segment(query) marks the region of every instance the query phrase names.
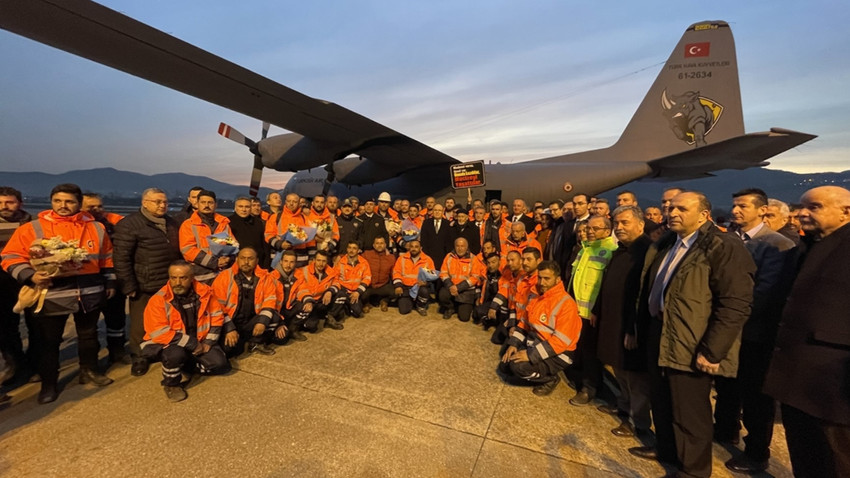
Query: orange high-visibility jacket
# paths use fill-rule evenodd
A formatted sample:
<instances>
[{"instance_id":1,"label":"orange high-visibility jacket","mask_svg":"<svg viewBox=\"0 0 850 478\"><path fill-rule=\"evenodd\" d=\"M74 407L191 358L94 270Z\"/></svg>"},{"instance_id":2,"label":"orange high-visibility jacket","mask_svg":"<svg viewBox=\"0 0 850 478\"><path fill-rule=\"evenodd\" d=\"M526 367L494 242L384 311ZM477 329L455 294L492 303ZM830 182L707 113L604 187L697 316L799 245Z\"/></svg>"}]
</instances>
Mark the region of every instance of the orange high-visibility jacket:
<instances>
[{"instance_id":1,"label":"orange high-visibility jacket","mask_svg":"<svg viewBox=\"0 0 850 478\"><path fill-rule=\"evenodd\" d=\"M223 323L223 312L219 303L213 295L212 288L198 281L194 281L193 286L200 299L200 306L197 312L197 335L193 338L186 334L186 330L179 311L172 303L174 295L171 285L167 284L154 295L150 299L145 309L144 316L145 335L142 347L150 343L160 344L164 346L175 345L184 347L194 340L211 345L217 344Z\"/></svg>"},{"instance_id":2,"label":"orange high-visibility jacket","mask_svg":"<svg viewBox=\"0 0 850 478\"><path fill-rule=\"evenodd\" d=\"M578 314L577 305L565 290L562 283L558 283L543 294L529 303L527 320L518 322L518 327L514 328L508 343L515 346L525 348L530 362L539 363L549 359L554 360L564 367L573 363L568 353L575 350L581 332L582 322Z\"/></svg>"},{"instance_id":3,"label":"orange high-visibility jacket","mask_svg":"<svg viewBox=\"0 0 850 478\"><path fill-rule=\"evenodd\" d=\"M350 292L358 292L363 295L367 287L371 285L371 268L367 260L361 255L356 256L354 264L350 264L347 255L343 255L339 260L335 267L338 274L338 281L341 286Z\"/></svg>"},{"instance_id":4,"label":"orange high-visibility jacket","mask_svg":"<svg viewBox=\"0 0 850 478\"><path fill-rule=\"evenodd\" d=\"M56 214L51 210L39 212L38 219L21 225L14 232L2 252L2 266L14 279L23 284L29 283L36 271L30 263L29 250L35 239L49 239L59 236L63 241L78 240L78 247L87 250L87 258L72 276L55 278L45 297L45 302L40 315L58 315L76 312L80 307L85 312L100 306L103 299L105 288L114 288L115 274L113 270L112 253L112 244L103 225L94 220L92 216L83 212L64 217Z\"/></svg>"},{"instance_id":5,"label":"orange high-visibility jacket","mask_svg":"<svg viewBox=\"0 0 850 478\"><path fill-rule=\"evenodd\" d=\"M522 254L523 250L528 247L533 247L537 249L542 255L544 251L543 250L541 244L536 240L532 238L528 237L518 243L514 241L509 235L507 241L506 239L504 250L505 250L504 255L506 255L511 251L516 251Z\"/></svg>"},{"instance_id":6,"label":"orange high-visibility jacket","mask_svg":"<svg viewBox=\"0 0 850 478\"><path fill-rule=\"evenodd\" d=\"M185 260L199 267L193 267L196 280L212 279L218 268L218 258L211 253L207 237L211 235L226 232L228 236L232 236L228 218L217 213L213 216L218 227L212 232L209 226L203 223L196 210L180 227L179 234L179 240L180 250Z\"/></svg>"},{"instance_id":7,"label":"orange high-visibility jacket","mask_svg":"<svg viewBox=\"0 0 850 478\"><path fill-rule=\"evenodd\" d=\"M212 285L214 295L221 306L224 314L224 332L227 333L235 329L232 319L237 311L239 296L239 288L235 276L241 273L238 266L234 264L232 267L219 273ZM278 302L275 281L266 270L257 266L254 271L254 275L258 277L258 282L254 290L254 313L261 316L260 322L267 327L276 319L277 306Z\"/></svg>"},{"instance_id":8,"label":"orange high-visibility jacket","mask_svg":"<svg viewBox=\"0 0 850 478\"><path fill-rule=\"evenodd\" d=\"M335 215L331 214L329 210L325 208L322 213L317 213L314 209L310 208L304 215L308 226L318 228L319 225L323 223L327 223L331 225L332 234L331 237L332 244L338 243L340 237L339 230L339 226ZM316 248L316 240L315 238L306 244L308 248Z\"/></svg>"},{"instance_id":9,"label":"orange high-visibility jacket","mask_svg":"<svg viewBox=\"0 0 850 478\"><path fill-rule=\"evenodd\" d=\"M503 307L509 310L515 310L516 306L516 299L519 282L526 273L521 269L515 273L507 266L501 268L501 276L499 280L499 289L497 294L490 305L490 308L497 310Z\"/></svg>"},{"instance_id":10,"label":"orange high-visibility jacket","mask_svg":"<svg viewBox=\"0 0 850 478\"><path fill-rule=\"evenodd\" d=\"M441 267L440 278L445 287L457 286L458 291L458 295L455 300L462 303L473 303L475 299L475 288L482 284L486 275L486 267L477 257L468 252L464 257L457 256L455 252L451 252L445 258Z\"/></svg>"},{"instance_id":11,"label":"orange high-visibility jacket","mask_svg":"<svg viewBox=\"0 0 850 478\"><path fill-rule=\"evenodd\" d=\"M428 256L424 253L420 253L419 257L414 261L411 257L410 252L400 254L393 268L393 283L395 287L399 287L403 286L411 287L418 282L418 273L420 268L426 268L431 270L435 269L433 259Z\"/></svg>"},{"instance_id":12,"label":"orange high-visibility jacket","mask_svg":"<svg viewBox=\"0 0 850 478\"><path fill-rule=\"evenodd\" d=\"M276 289L276 310L282 313L285 307L289 307L295 294L296 270L293 270L287 279L283 279L284 273L279 263L269 274L269 276L272 280Z\"/></svg>"},{"instance_id":13,"label":"orange high-visibility jacket","mask_svg":"<svg viewBox=\"0 0 850 478\"><path fill-rule=\"evenodd\" d=\"M309 265L296 270L296 281L290 296L289 307L295 299L306 303L320 300L323 294L328 291L335 295L339 289L338 274L336 270L329 265L326 266L321 279L317 278L317 273L315 269L315 263L310 263Z\"/></svg>"},{"instance_id":14,"label":"orange high-visibility jacket","mask_svg":"<svg viewBox=\"0 0 850 478\"><path fill-rule=\"evenodd\" d=\"M116 213L106 212L105 211L104 216L104 217L110 224L115 225L119 222L124 218L124 216Z\"/></svg>"},{"instance_id":15,"label":"orange high-visibility jacket","mask_svg":"<svg viewBox=\"0 0 850 478\"><path fill-rule=\"evenodd\" d=\"M537 298L537 284L538 276L536 270L529 274L523 274L519 280L517 286L515 305L517 318L518 322L526 319L527 305L534 299Z\"/></svg>"},{"instance_id":16,"label":"orange high-visibility jacket","mask_svg":"<svg viewBox=\"0 0 850 478\"><path fill-rule=\"evenodd\" d=\"M300 228L311 227L305 216L300 209L294 213L287 208L283 208L281 212L271 216L267 222L264 235L265 239L275 251L282 249L283 238L288 231L290 224L293 224ZM291 247L297 251L306 251L307 247L306 243Z\"/></svg>"}]
</instances>

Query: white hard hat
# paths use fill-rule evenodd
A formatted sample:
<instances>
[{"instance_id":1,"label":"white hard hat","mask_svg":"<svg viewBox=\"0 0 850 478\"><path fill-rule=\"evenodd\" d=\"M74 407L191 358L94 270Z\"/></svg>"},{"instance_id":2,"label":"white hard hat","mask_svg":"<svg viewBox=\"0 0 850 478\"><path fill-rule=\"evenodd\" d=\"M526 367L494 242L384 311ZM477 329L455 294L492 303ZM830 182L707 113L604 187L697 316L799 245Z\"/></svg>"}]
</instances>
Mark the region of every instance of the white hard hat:
<instances>
[{"instance_id":1,"label":"white hard hat","mask_svg":"<svg viewBox=\"0 0 850 478\"><path fill-rule=\"evenodd\" d=\"M391 197L388 192L383 192L379 194L378 201L392 202L391 201Z\"/></svg>"}]
</instances>

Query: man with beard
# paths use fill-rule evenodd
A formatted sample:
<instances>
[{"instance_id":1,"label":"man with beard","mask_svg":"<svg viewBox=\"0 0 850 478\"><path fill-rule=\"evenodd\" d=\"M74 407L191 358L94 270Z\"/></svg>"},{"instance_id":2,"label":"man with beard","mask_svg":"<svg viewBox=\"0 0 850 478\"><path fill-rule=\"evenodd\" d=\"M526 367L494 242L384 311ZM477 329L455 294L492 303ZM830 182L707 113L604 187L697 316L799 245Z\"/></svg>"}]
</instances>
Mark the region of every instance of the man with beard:
<instances>
[{"instance_id":1,"label":"man with beard","mask_svg":"<svg viewBox=\"0 0 850 478\"><path fill-rule=\"evenodd\" d=\"M507 264L502 266L498 286L498 292L491 302L487 314L487 322L496 324L496 328L490 339L493 344L502 345L509 336L510 329L516 325L517 317L517 306L516 302L519 283L525 274L522 255L518 252L512 250L507 257ZM490 253L488 257L499 256L495 253Z\"/></svg>"},{"instance_id":2,"label":"man with beard","mask_svg":"<svg viewBox=\"0 0 850 478\"><path fill-rule=\"evenodd\" d=\"M252 247L245 247L240 249L236 259L236 264L218 275L213 284L213 294L221 306L224 315L223 330L224 334L223 341L224 349L228 356L237 356L244 350L252 354L273 355L275 351L268 346L272 334L279 340L283 340L287 330L280 322L278 313L275 280L265 269L259 268L257 252Z\"/></svg>"},{"instance_id":3,"label":"man with beard","mask_svg":"<svg viewBox=\"0 0 850 478\"><path fill-rule=\"evenodd\" d=\"M277 309L283 320L283 323L277 327L283 327L286 331L286 335L289 339L297 341L304 341L308 339L299 328L295 326L294 322L300 310L300 303L290 300L296 293L294 286L296 282L295 266L296 260L296 253L290 249L282 253L281 259L275 266L270 274L275 282L276 287Z\"/></svg>"},{"instance_id":4,"label":"man with beard","mask_svg":"<svg viewBox=\"0 0 850 478\"><path fill-rule=\"evenodd\" d=\"M230 228L235 239L239 244L241 248L249 247L256 251L258 256L259 266L265 269L269 269L271 260L271 252L270 247L264 238L265 224L262 219L251 214L251 199L242 195L234 201L234 213L228 217Z\"/></svg>"},{"instance_id":5,"label":"man with beard","mask_svg":"<svg viewBox=\"0 0 850 478\"><path fill-rule=\"evenodd\" d=\"M389 235L386 228L384 219L379 215L375 213L375 203L374 199L367 199L364 204L364 212L359 217L363 224L361 243L365 249L371 248L376 237L382 237L386 240L388 247L390 244L389 239Z\"/></svg>"},{"instance_id":6,"label":"man with beard","mask_svg":"<svg viewBox=\"0 0 850 478\"><path fill-rule=\"evenodd\" d=\"M474 255L480 254L481 248L480 232L479 228L469 221L468 212L464 209L459 207L455 209L455 216L456 222L453 231L453 241L458 238L465 238L469 245L469 251Z\"/></svg>"},{"instance_id":7,"label":"man with beard","mask_svg":"<svg viewBox=\"0 0 850 478\"><path fill-rule=\"evenodd\" d=\"M363 249L362 238L363 223L359 218L354 215L354 209L353 204L349 198L343 201L337 221L339 232L339 244L347 244L352 241L356 242L362 250Z\"/></svg>"},{"instance_id":8,"label":"man with beard","mask_svg":"<svg viewBox=\"0 0 850 478\"><path fill-rule=\"evenodd\" d=\"M398 298L398 308L401 315L409 314L415 305L418 313L423 316L427 316L427 307L432 289L430 282L419 279L419 270L424 268L430 271L435 271L434 261L427 255L422 252L420 240L415 239L407 243L407 252L400 254L393 267L393 284L395 288L395 294ZM414 297L411 296L411 289L418 284L418 289Z\"/></svg>"},{"instance_id":9,"label":"man with beard","mask_svg":"<svg viewBox=\"0 0 850 478\"><path fill-rule=\"evenodd\" d=\"M508 222L503 219L501 203L497 200L490 201L490 211L489 216L486 220L484 226L484 231L482 239L482 244L487 241L491 241L495 245L502 256L507 255L507 251L505 244L510 233L510 226Z\"/></svg>"},{"instance_id":10,"label":"man with beard","mask_svg":"<svg viewBox=\"0 0 850 478\"><path fill-rule=\"evenodd\" d=\"M27 373L27 369L34 365L29 365L24 352L19 328L20 322L20 316L12 310L18 299L18 295L21 285L9 274L4 269L0 268L0 352L6 364L6 368L0 380L3 385L8 385ZM11 187L0 187L0 251L4 248L15 231L22 225L32 220L31 215L22 209L23 202L21 192ZM0 397L0 402L5 397Z\"/></svg>"},{"instance_id":11,"label":"man with beard","mask_svg":"<svg viewBox=\"0 0 850 478\"><path fill-rule=\"evenodd\" d=\"M296 254L296 267L305 267L309 262L309 256L306 243L294 245L284 239L290 227L303 229L309 226L309 224L301 209L299 196L294 193L286 194L284 206L280 213L274 214L267 220L264 235L265 239L269 244L272 250L279 251L294 250Z\"/></svg>"},{"instance_id":12,"label":"man with beard","mask_svg":"<svg viewBox=\"0 0 850 478\"><path fill-rule=\"evenodd\" d=\"M347 314L356 318L363 318L363 303L362 296L371 283L372 279L369 263L359 254L359 246L354 240L346 244L346 254L340 258L335 267L338 274L338 279L340 287L334 299L334 304L329 314L339 321L343 321Z\"/></svg>"},{"instance_id":13,"label":"man with beard","mask_svg":"<svg viewBox=\"0 0 850 478\"><path fill-rule=\"evenodd\" d=\"M171 216L167 215L168 201L165 192L155 187L143 191L140 210L126 217L115 226L113 259L121 290L129 299L130 324L129 347L132 361L131 374L137 377L146 374L150 363L141 354L141 345L145 333L144 326L144 310L150 298L168 282L168 270L171 263L181 258L178 238L180 225Z\"/></svg>"},{"instance_id":14,"label":"man with beard","mask_svg":"<svg viewBox=\"0 0 850 478\"><path fill-rule=\"evenodd\" d=\"M309 226L317 228L317 233L315 238L307 243L308 254L311 259L315 254L316 250L324 250L329 253L329 257L333 257L340 239L339 228L337 222L337 216L329 211L325 206L325 198L321 195L317 195L312 199L310 209L304 214Z\"/></svg>"},{"instance_id":15,"label":"man with beard","mask_svg":"<svg viewBox=\"0 0 850 478\"><path fill-rule=\"evenodd\" d=\"M312 333L320 332L323 325L335 330L341 330L344 326L330 314L334 296L339 292L338 272L329 263L329 254L325 251L317 251L314 260L308 265L296 270L296 282L293 287L294 295L289 298L292 303L297 300L301 309L294 324L295 328L306 330Z\"/></svg>"},{"instance_id":16,"label":"man with beard","mask_svg":"<svg viewBox=\"0 0 850 478\"><path fill-rule=\"evenodd\" d=\"M26 223L17 228L2 251L2 268L21 284L47 290L40 310L35 313L35 305L25 309L31 329L37 350L32 356L38 360L38 371L42 380L37 402L44 404L58 399L59 354L62 337L68 317L73 313L77 334L80 367L79 382L105 386L113 381L97 370L97 357L100 345L97 336L97 323L104 301L115 294L115 277L112 259L112 244L102 225L86 213L81 212L82 190L75 184L59 184L50 193L51 209L40 213L38 219ZM60 238L64 241L78 240L78 247L85 250L86 258L74 272L62 277L52 277L48 271L35 269L30 262L30 248L37 239Z\"/></svg>"},{"instance_id":17,"label":"man with beard","mask_svg":"<svg viewBox=\"0 0 850 478\"><path fill-rule=\"evenodd\" d=\"M215 192L204 190L198 194L198 209L181 225L179 235L180 250L185 260L193 264L193 278L208 285L212 283L219 271L226 269L233 263L234 256L217 256L211 253L208 236L225 232L229 236L233 236L229 226L229 219L222 215L216 213L217 202Z\"/></svg>"},{"instance_id":18,"label":"man with beard","mask_svg":"<svg viewBox=\"0 0 850 478\"><path fill-rule=\"evenodd\" d=\"M365 251L361 256L368 262L371 274L371 284L362 295L362 299L364 306L364 313L368 313L374 305L377 299L381 311L387 311L389 302L396 295L392 281L393 269L397 258L387 250L386 241L383 237L376 237L373 243L372 249Z\"/></svg>"},{"instance_id":19,"label":"man with beard","mask_svg":"<svg viewBox=\"0 0 850 478\"><path fill-rule=\"evenodd\" d=\"M231 366L224 352L218 344L223 322L223 313L219 304L213 295L212 288L194 280L192 265L185 261L177 261L169 267L169 279L167 284L151 298L145 310L145 341L142 347L143 353L150 361L162 361L162 384L167 398L172 402L185 401L187 394L182 386L182 372L192 375L196 372L206 375L222 374L230 370Z\"/></svg>"},{"instance_id":20,"label":"man with beard","mask_svg":"<svg viewBox=\"0 0 850 478\"><path fill-rule=\"evenodd\" d=\"M538 384L532 389L535 395L542 396L550 394L560 381L558 373L572 363L571 353L575 348L581 329L581 323L575 303L566 291L560 278L559 266L551 261L544 261L539 264L537 272L538 280L536 287L538 296L529 303L526 317L517 324L507 342L508 346L501 358L498 371L509 377L516 377L523 381Z\"/></svg>"},{"instance_id":21,"label":"man with beard","mask_svg":"<svg viewBox=\"0 0 850 478\"><path fill-rule=\"evenodd\" d=\"M190 189L187 195L187 202L181 210L174 214L174 218L179 225L189 218L198 208L198 196L200 192L204 190L204 187L196 186Z\"/></svg>"},{"instance_id":22,"label":"man with beard","mask_svg":"<svg viewBox=\"0 0 850 478\"><path fill-rule=\"evenodd\" d=\"M337 196L331 195L326 196L326 202L325 204L326 208L332 215L337 216L339 215L339 200Z\"/></svg>"},{"instance_id":23,"label":"man with beard","mask_svg":"<svg viewBox=\"0 0 850 478\"><path fill-rule=\"evenodd\" d=\"M500 268L501 262L499 255L491 252L485 259L486 273L481 286L478 300L473 311L473 322L476 324L484 323L486 331L491 325L495 325L496 321L489 319L488 314L494 300L499 295L499 287L501 276L501 272ZM514 253L518 256L520 254ZM497 310L499 309L497 304Z\"/></svg>"}]
</instances>

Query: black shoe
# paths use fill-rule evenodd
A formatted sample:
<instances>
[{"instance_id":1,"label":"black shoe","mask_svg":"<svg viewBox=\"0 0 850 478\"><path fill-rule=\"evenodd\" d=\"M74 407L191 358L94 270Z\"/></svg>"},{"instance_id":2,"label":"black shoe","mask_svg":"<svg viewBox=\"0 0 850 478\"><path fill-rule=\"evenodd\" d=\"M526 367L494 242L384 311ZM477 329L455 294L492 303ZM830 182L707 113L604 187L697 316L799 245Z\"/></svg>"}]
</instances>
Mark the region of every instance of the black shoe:
<instances>
[{"instance_id":1,"label":"black shoe","mask_svg":"<svg viewBox=\"0 0 850 478\"><path fill-rule=\"evenodd\" d=\"M299 330L292 330L290 334L290 338L295 341L302 341L302 342L307 340L307 338L304 334L304 333Z\"/></svg>"},{"instance_id":2,"label":"black shoe","mask_svg":"<svg viewBox=\"0 0 850 478\"><path fill-rule=\"evenodd\" d=\"M535 386L532 391L536 395L541 396L545 396L551 394L554 390L560 381L559 377L555 375L555 378L545 383Z\"/></svg>"},{"instance_id":3,"label":"black shoe","mask_svg":"<svg viewBox=\"0 0 850 478\"><path fill-rule=\"evenodd\" d=\"M427 308L423 307L417 307L417 312L422 316L427 316Z\"/></svg>"},{"instance_id":4,"label":"black shoe","mask_svg":"<svg viewBox=\"0 0 850 478\"><path fill-rule=\"evenodd\" d=\"M85 368L81 368L79 376L79 383L84 384L92 383L98 386L105 386L113 383L113 380L106 376L102 374L91 369Z\"/></svg>"},{"instance_id":5,"label":"black shoe","mask_svg":"<svg viewBox=\"0 0 850 478\"><path fill-rule=\"evenodd\" d=\"M188 396L187 392L183 388L179 386L164 386L164 390L167 397L169 401L173 402L177 402L185 400Z\"/></svg>"},{"instance_id":6,"label":"black shoe","mask_svg":"<svg viewBox=\"0 0 850 478\"><path fill-rule=\"evenodd\" d=\"M37 400L39 404L45 404L53 402L58 398L59 393L55 386L42 386L38 396Z\"/></svg>"},{"instance_id":7,"label":"black shoe","mask_svg":"<svg viewBox=\"0 0 850 478\"><path fill-rule=\"evenodd\" d=\"M622 422L619 426L611 430L612 434L618 437L633 437L635 434L635 430L631 423L627 422Z\"/></svg>"},{"instance_id":8,"label":"black shoe","mask_svg":"<svg viewBox=\"0 0 850 478\"><path fill-rule=\"evenodd\" d=\"M271 355L275 355L275 350L269 346L265 344L259 343L253 343L249 342L246 347L247 351L252 354Z\"/></svg>"},{"instance_id":9,"label":"black shoe","mask_svg":"<svg viewBox=\"0 0 850 478\"><path fill-rule=\"evenodd\" d=\"M343 324L342 324L332 317L328 316L326 320L326 322L325 326L332 329L337 330L341 330L344 328Z\"/></svg>"},{"instance_id":10,"label":"black shoe","mask_svg":"<svg viewBox=\"0 0 850 478\"><path fill-rule=\"evenodd\" d=\"M122 348L121 349L109 350L109 361L113 364L131 364L133 361L129 354Z\"/></svg>"},{"instance_id":11,"label":"black shoe","mask_svg":"<svg viewBox=\"0 0 850 478\"><path fill-rule=\"evenodd\" d=\"M658 459L658 454L657 449L653 446L642 446L638 447L633 447L628 449L629 453L640 458L657 461Z\"/></svg>"},{"instance_id":12,"label":"black shoe","mask_svg":"<svg viewBox=\"0 0 850 478\"><path fill-rule=\"evenodd\" d=\"M149 368L149 363L147 359L140 357L135 357L132 362L131 371L131 376L144 376L147 372Z\"/></svg>"},{"instance_id":13,"label":"black shoe","mask_svg":"<svg viewBox=\"0 0 850 478\"><path fill-rule=\"evenodd\" d=\"M570 404L576 406L585 406L590 404L594 397L590 397L588 393L583 390L579 392L573 397L569 401Z\"/></svg>"},{"instance_id":14,"label":"black shoe","mask_svg":"<svg viewBox=\"0 0 850 478\"><path fill-rule=\"evenodd\" d=\"M609 405L608 404L604 404L597 407L597 410L603 413L611 415L619 415L620 411L619 411L618 407Z\"/></svg>"},{"instance_id":15,"label":"black shoe","mask_svg":"<svg viewBox=\"0 0 850 478\"><path fill-rule=\"evenodd\" d=\"M448 309L443 312L442 317L444 319L448 319L456 312L452 309Z\"/></svg>"},{"instance_id":16,"label":"black shoe","mask_svg":"<svg viewBox=\"0 0 850 478\"><path fill-rule=\"evenodd\" d=\"M764 472L768 467L768 460L760 461L754 461L745 454L741 454L725 462L725 466L731 471L740 473L753 474Z\"/></svg>"}]
</instances>

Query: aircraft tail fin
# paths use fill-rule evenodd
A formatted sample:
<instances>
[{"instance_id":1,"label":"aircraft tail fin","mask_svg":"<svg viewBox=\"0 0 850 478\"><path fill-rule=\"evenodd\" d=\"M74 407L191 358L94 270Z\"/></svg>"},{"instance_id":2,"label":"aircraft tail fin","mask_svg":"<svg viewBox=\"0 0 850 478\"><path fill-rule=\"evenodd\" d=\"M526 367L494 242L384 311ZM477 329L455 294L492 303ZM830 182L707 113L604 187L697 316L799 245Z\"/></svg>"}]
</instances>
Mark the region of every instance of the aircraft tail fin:
<instances>
[{"instance_id":1,"label":"aircraft tail fin","mask_svg":"<svg viewBox=\"0 0 850 478\"><path fill-rule=\"evenodd\" d=\"M691 25L685 32L618 141L612 148L618 149L632 161L646 161L675 154L743 135L744 129L738 70L734 42L729 25L723 21L706 21Z\"/></svg>"}]
</instances>

